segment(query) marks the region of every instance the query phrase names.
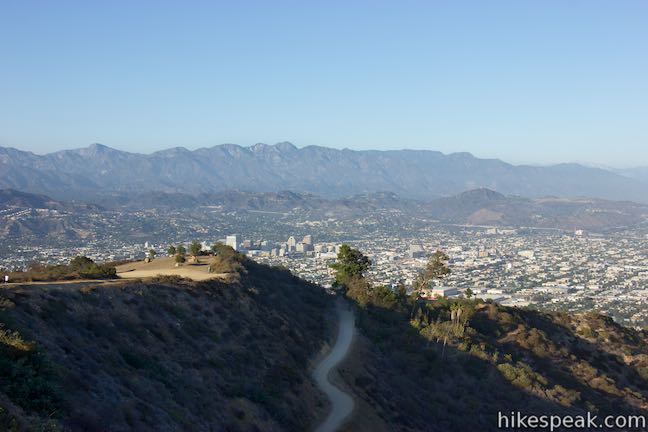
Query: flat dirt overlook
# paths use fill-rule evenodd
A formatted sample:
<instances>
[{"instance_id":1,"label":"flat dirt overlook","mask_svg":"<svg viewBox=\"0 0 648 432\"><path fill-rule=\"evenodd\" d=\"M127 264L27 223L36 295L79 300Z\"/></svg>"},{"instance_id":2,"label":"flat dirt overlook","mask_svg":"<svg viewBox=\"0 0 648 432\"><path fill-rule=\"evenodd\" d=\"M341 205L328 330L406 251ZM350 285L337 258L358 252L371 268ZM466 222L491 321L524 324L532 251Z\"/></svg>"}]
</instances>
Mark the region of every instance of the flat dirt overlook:
<instances>
[{"instance_id":1,"label":"flat dirt overlook","mask_svg":"<svg viewBox=\"0 0 648 432\"><path fill-rule=\"evenodd\" d=\"M186 262L176 267L176 264L173 257L162 257L153 259L151 262L137 261L116 266L117 274L120 278L126 279L145 278L149 278L159 276L178 276L198 281L217 278L224 279L228 277L231 273L209 273L210 257L201 257L197 263Z\"/></svg>"}]
</instances>

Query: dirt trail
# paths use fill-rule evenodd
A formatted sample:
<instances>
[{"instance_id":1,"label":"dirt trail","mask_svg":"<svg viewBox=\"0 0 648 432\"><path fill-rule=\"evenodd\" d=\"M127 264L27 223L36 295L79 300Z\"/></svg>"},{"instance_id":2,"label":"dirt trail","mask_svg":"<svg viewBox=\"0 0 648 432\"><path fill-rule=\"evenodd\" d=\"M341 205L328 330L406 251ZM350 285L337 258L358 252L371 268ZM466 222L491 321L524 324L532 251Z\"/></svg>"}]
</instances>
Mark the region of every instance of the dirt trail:
<instances>
[{"instance_id":1,"label":"dirt trail","mask_svg":"<svg viewBox=\"0 0 648 432\"><path fill-rule=\"evenodd\" d=\"M355 401L351 395L341 390L331 382L329 376L332 370L346 357L353 343L355 330L353 312L348 305L343 300L339 299L336 305L336 310L339 321L338 332L337 338L335 344L328 355L318 364L313 373L313 376L318 386L327 396L331 402L331 411L326 419L314 430L317 432L332 432L338 430L345 420L350 416L354 409Z\"/></svg>"}]
</instances>

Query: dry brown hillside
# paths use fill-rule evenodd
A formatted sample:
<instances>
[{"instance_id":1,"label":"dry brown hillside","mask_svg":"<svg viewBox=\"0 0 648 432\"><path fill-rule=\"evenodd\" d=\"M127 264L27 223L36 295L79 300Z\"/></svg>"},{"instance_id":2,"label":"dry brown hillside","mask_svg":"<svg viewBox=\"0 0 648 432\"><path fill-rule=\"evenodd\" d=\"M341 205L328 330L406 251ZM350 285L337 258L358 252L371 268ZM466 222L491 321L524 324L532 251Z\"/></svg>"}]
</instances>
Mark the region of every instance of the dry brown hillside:
<instances>
[{"instance_id":1,"label":"dry brown hillside","mask_svg":"<svg viewBox=\"0 0 648 432\"><path fill-rule=\"evenodd\" d=\"M139 282L125 282L94 286L87 283L56 285L21 286L0 291L0 430L143 431L202 431L305 430L326 407L326 400L314 388L308 376L308 363L322 347L329 334L326 325L331 299L322 289L297 278L286 271L246 262L239 282L229 283L214 280L199 282L168 278Z\"/></svg>"},{"instance_id":2,"label":"dry brown hillside","mask_svg":"<svg viewBox=\"0 0 648 432\"><path fill-rule=\"evenodd\" d=\"M373 420L374 430L427 431L498 431L497 412L520 411L524 414L549 415L634 415L648 416L648 333L619 326L610 318L594 313L580 314L544 313L522 308L512 308L476 300L441 300L415 303L380 287L374 287L364 294L349 290L349 297L358 301L357 312L361 335L353 353L343 366L342 378L361 401L360 406ZM348 430L359 430L351 425Z\"/></svg>"}]
</instances>

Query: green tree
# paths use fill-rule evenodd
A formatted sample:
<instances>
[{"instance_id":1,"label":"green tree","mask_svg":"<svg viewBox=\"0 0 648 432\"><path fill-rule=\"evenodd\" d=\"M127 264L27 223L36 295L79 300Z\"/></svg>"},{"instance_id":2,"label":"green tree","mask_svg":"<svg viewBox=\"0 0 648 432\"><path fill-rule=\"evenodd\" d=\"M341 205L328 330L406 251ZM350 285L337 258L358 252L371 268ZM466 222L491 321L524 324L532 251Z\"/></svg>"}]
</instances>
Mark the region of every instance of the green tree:
<instances>
[{"instance_id":1,"label":"green tree","mask_svg":"<svg viewBox=\"0 0 648 432\"><path fill-rule=\"evenodd\" d=\"M423 290L429 287L431 282L434 280L440 280L450 274L450 270L447 264L449 257L444 252L437 250L429 259L425 268L418 274L413 286L414 290L412 294L412 297L414 301L411 312L411 318L413 318L416 312L418 305L418 301L421 297Z\"/></svg>"},{"instance_id":2,"label":"green tree","mask_svg":"<svg viewBox=\"0 0 648 432\"><path fill-rule=\"evenodd\" d=\"M430 283L434 280L439 280L444 278L451 273L451 272L447 264L449 257L444 252L437 250L429 259L424 270L419 273L414 283L415 293L416 297L420 297L422 290L429 287Z\"/></svg>"},{"instance_id":3,"label":"green tree","mask_svg":"<svg viewBox=\"0 0 648 432\"><path fill-rule=\"evenodd\" d=\"M471 299L469 298L473 297L474 293L471 288L467 288L464 293L466 297L466 298Z\"/></svg>"},{"instance_id":4,"label":"green tree","mask_svg":"<svg viewBox=\"0 0 648 432\"><path fill-rule=\"evenodd\" d=\"M153 259L156 255L156 251L155 250L151 248L148 252L149 258Z\"/></svg>"},{"instance_id":5,"label":"green tree","mask_svg":"<svg viewBox=\"0 0 648 432\"><path fill-rule=\"evenodd\" d=\"M221 242L216 242L215 244L211 246L211 249L214 254L219 254L223 249L223 248L227 247L226 245Z\"/></svg>"},{"instance_id":6,"label":"green tree","mask_svg":"<svg viewBox=\"0 0 648 432\"><path fill-rule=\"evenodd\" d=\"M181 244L176 247L176 255L178 255L184 257L186 254L186 248L184 247L185 246Z\"/></svg>"},{"instance_id":7,"label":"green tree","mask_svg":"<svg viewBox=\"0 0 648 432\"><path fill-rule=\"evenodd\" d=\"M107 265L97 264L94 263L79 270L79 275L84 278L93 279L113 279L117 277L116 270L115 268Z\"/></svg>"},{"instance_id":8,"label":"green tree","mask_svg":"<svg viewBox=\"0 0 648 432\"><path fill-rule=\"evenodd\" d=\"M167 249L168 256L175 256L176 254L176 247L172 245Z\"/></svg>"},{"instance_id":9,"label":"green tree","mask_svg":"<svg viewBox=\"0 0 648 432\"><path fill-rule=\"evenodd\" d=\"M343 244L340 248L337 257L337 262L330 265L330 267L336 271L335 278L337 285L344 285L352 278L364 278L366 272L369 268L371 264L370 259L358 250L352 248L346 244Z\"/></svg>"},{"instance_id":10,"label":"green tree","mask_svg":"<svg viewBox=\"0 0 648 432\"><path fill-rule=\"evenodd\" d=\"M398 285L396 291L397 298L398 300L401 304L405 304L406 303L408 298L407 293L407 288L404 282L401 280Z\"/></svg>"},{"instance_id":11,"label":"green tree","mask_svg":"<svg viewBox=\"0 0 648 432\"><path fill-rule=\"evenodd\" d=\"M200 253L202 249L202 247L201 243L197 241L193 241L190 245L189 248L190 254L194 257L198 256Z\"/></svg>"},{"instance_id":12,"label":"green tree","mask_svg":"<svg viewBox=\"0 0 648 432\"><path fill-rule=\"evenodd\" d=\"M77 271L90 266L90 265L95 264L93 260L85 256L77 256L71 260L69 265L69 269L72 271Z\"/></svg>"},{"instance_id":13,"label":"green tree","mask_svg":"<svg viewBox=\"0 0 648 432\"><path fill-rule=\"evenodd\" d=\"M183 255L176 255L175 258L175 262L179 264L181 264L185 262L186 260L185 256Z\"/></svg>"}]
</instances>

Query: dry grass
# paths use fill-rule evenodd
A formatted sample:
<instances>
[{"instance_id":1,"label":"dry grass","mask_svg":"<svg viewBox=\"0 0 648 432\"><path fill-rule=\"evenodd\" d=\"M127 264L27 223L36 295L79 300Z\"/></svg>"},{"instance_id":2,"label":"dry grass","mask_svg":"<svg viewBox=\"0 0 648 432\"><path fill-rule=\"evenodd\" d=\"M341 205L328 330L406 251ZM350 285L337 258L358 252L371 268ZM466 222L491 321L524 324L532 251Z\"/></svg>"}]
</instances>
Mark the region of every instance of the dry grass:
<instances>
[{"instance_id":1,"label":"dry grass","mask_svg":"<svg viewBox=\"0 0 648 432\"><path fill-rule=\"evenodd\" d=\"M309 378L308 363L327 337L325 314L331 298L319 288L293 277L290 273L245 262L237 283L226 283L220 280L191 281L173 275L141 280L122 280L117 282L77 284L56 283L33 286L16 286L0 291L0 298L10 298L16 305L1 312L0 318L36 341L36 350L51 361L59 375L54 383L60 385L63 398L62 408L56 412L62 423L72 431L101 430L135 430L139 431L178 430L206 431L213 430L309 430L326 403ZM24 409L30 406L27 400L5 392L10 402ZM22 340L7 332L12 345L21 346ZM0 430L4 430L1 415Z\"/></svg>"},{"instance_id":2,"label":"dry grass","mask_svg":"<svg viewBox=\"0 0 648 432\"><path fill-rule=\"evenodd\" d=\"M148 263L143 261L131 262L117 266L117 275L121 278L131 279L142 278L153 278L159 276L176 276L191 279L195 281L201 281L211 279L227 278L229 272L209 272L209 267L210 257L201 257L199 263L185 263L177 267L174 258L170 257L159 257Z\"/></svg>"},{"instance_id":3,"label":"dry grass","mask_svg":"<svg viewBox=\"0 0 648 432\"><path fill-rule=\"evenodd\" d=\"M22 337L17 331L13 331L5 329L5 325L2 323L0 323L0 344L10 347L16 350L21 351L28 352L34 350L34 343L25 341Z\"/></svg>"}]
</instances>

